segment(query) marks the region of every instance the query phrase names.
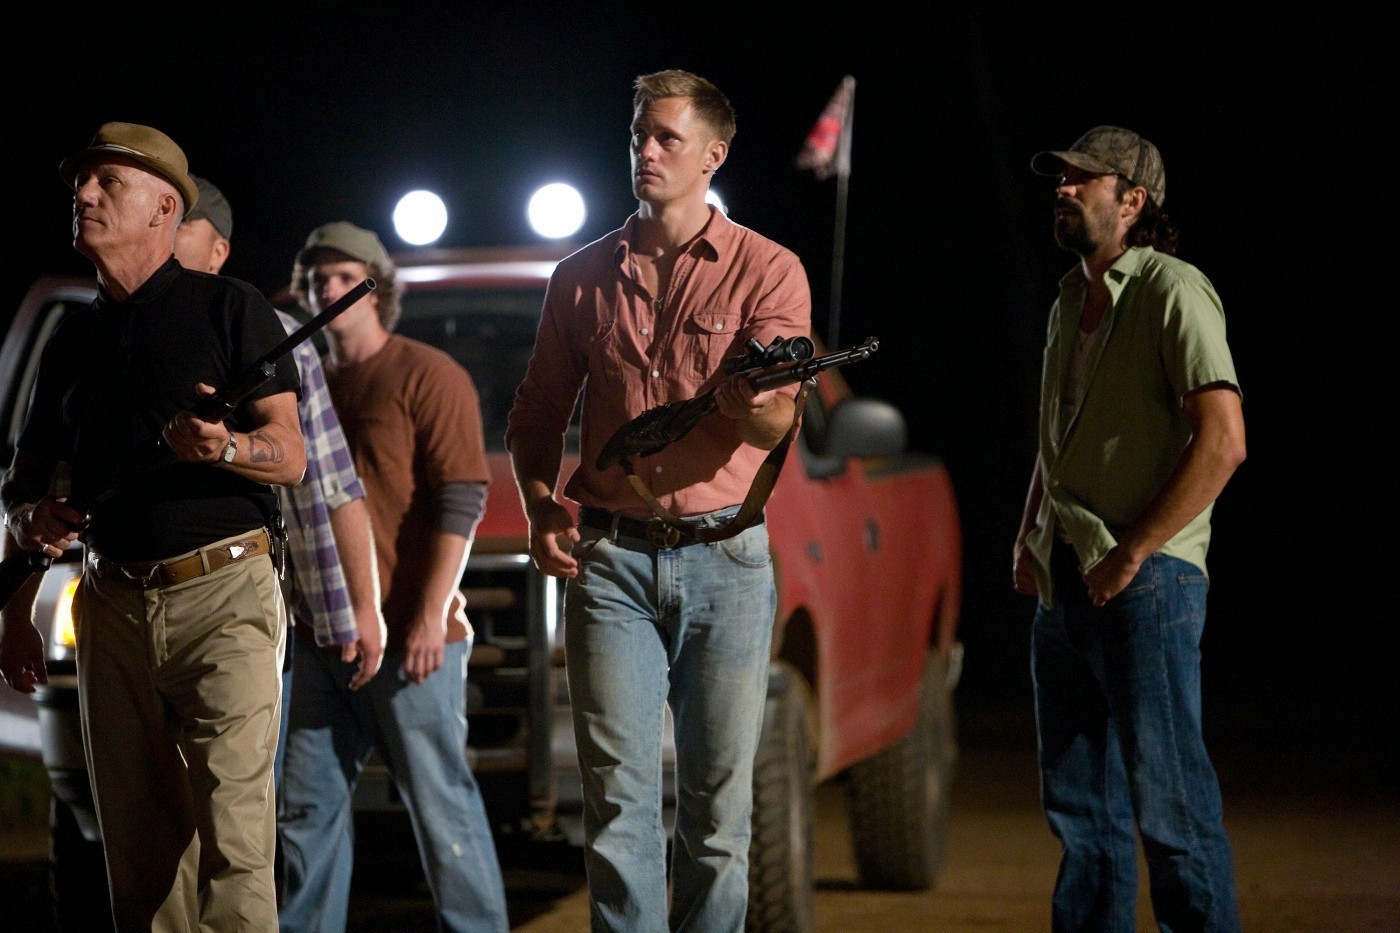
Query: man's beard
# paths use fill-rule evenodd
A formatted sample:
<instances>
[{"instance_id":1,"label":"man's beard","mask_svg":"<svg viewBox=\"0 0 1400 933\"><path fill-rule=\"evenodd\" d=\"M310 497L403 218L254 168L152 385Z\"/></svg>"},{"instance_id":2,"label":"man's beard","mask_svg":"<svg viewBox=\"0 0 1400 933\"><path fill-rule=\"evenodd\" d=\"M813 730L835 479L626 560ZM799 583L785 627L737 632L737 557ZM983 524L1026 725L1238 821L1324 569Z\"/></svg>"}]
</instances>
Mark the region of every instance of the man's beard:
<instances>
[{"instance_id":1,"label":"man's beard","mask_svg":"<svg viewBox=\"0 0 1400 933\"><path fill-rule=\"evenodd\" d=\"M1082 209L1072 214L1056 213L1054 217L1053 231L1056 243L1062 248L1082 256L1091 255L1097 248L1090 234L1087 219Z\"/></svg>"}]
</instances>

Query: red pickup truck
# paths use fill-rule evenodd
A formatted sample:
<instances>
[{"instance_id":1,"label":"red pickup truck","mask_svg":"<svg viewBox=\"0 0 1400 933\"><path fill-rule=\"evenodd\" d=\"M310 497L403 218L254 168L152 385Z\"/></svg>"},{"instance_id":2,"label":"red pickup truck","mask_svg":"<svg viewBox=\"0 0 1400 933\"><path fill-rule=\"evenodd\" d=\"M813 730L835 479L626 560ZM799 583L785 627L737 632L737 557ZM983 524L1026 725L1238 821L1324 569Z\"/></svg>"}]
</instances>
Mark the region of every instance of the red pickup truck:
<instances>
[{"instance_id":1,"label":"red pickup truck","mask_svg":"<svg viewBox=\"0 0 1400 933\"><path fill-rule=\"evenodd\" d=\"M847 785L853 849L863 884L889 889L923 889L934 883L943 859L949 787L957 763L953 696L962 657L956 634L960 606L961 534L955 496L947 470L935 457L907 452L904 417L887 403L854 395L840 369L822 373L767 509L779 594L768 705L755 774L750 929L811 928L811 802L814 783L837 779ZM421 251L396 257L406 289L398 331L448 351L470 371L479 389L493 475L488 505L461 585L478 638L469 662L469 753L499 835L581 842L581 798L568 715L560 582L536 572L526 552L526 526L502 442L507 413L529 357L548 276L563 253L556 249ZM37 613L49 647L50 683L31 699L0 686L0 753L43 758L54 788L55 879L60 913L92 898L81 879L100 859L79 734L68 600L81 565L76 549L46 573ZM0 349L0 406L8 464L27 403L39 350L64 312L91 299L94 287L87 281L46 279L34 284ZM356 792L360 810L400 809L386 772L370 767Z\"/></svg>"}]
</instances>

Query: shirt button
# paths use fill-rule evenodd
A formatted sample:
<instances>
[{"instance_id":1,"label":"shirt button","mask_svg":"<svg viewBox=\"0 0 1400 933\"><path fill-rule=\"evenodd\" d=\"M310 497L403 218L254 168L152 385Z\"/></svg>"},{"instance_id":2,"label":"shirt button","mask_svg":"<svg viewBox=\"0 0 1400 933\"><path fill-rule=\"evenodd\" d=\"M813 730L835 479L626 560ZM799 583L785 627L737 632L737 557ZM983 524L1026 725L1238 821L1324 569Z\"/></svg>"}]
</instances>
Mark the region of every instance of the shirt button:
<instances>
[{"instance_id":1,"label":"shirt button","mask_svg":"<svg viewBox=\"0 0 1400 933\"><path fill-rule=\"evenodd\" d=\"M721 321L716 323L715 327L717 331L722 331L724 326L723 322Z\"/></svg>"},{"instance_id":2,"label":"shirt button","mask_svg":"<svg viewBox=\"0 0 1400 933\"><path fill-rule=\"evenodd\" d=\"M652 378L659 378L660 373L656 370L653 370L651 374Z\"/></svg>"},{"instance_id":3,"label":"shirt button","mask_svg":"<svg viewBox=\"0 0 1400 933\"><path fill-rule=\"evenodd\" d=\"M643 326L640 330L641 335L645 336L649 334L649 329Z\"/></svg>"},{"instance_id":4,"label":"shirt button","mask_svg":"<svg viewBox=\"0 0 1400 933\"><path fill-rule=\"evenodd\" d=\"M658 465L654 467L654 469L655 473L660 474L662 471L662 467Z\"/></svg>"}]
</instances>

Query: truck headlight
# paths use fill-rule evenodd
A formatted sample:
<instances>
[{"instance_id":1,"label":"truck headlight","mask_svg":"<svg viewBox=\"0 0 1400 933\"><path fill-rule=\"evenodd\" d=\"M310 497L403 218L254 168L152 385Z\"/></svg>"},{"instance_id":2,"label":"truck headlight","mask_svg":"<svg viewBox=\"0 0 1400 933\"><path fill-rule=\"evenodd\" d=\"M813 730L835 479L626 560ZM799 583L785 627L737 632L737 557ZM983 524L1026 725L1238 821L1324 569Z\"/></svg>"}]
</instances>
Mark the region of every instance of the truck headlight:
<instances>
[{"instance_id":1,"label":"truck headlight","mask_svg":"<svg viewBox=\"0 0 1400 933\"><path fill-rule=\"evenodd\" d=\"M55 654L62 648L62 657L71 657L76 644L72 609L73 599L81 580L81 576L76 576L64 581L53 604L53 616L50 630L52 634L51 649Z\"/></svg>"}]
</instances>

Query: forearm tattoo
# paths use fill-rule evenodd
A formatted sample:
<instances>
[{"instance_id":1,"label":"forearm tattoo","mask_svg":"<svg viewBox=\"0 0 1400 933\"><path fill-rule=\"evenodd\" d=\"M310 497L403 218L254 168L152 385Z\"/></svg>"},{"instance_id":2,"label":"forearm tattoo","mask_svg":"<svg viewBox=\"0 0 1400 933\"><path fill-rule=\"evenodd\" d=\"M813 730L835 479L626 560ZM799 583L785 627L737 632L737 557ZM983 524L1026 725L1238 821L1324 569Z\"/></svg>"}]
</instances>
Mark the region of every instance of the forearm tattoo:
<instances>
[{"instance_id":1,"label":"forearm tattoo","mask_svg":"<svg viewBox=\"0 0 1400 933\"><path fill-rule=\"evenodd\" d=\"M249 458L251 463L274 463L281 462L284 458L284 450L282 444L262 431L249 433Z\"/></svg>"}]
</instances>

